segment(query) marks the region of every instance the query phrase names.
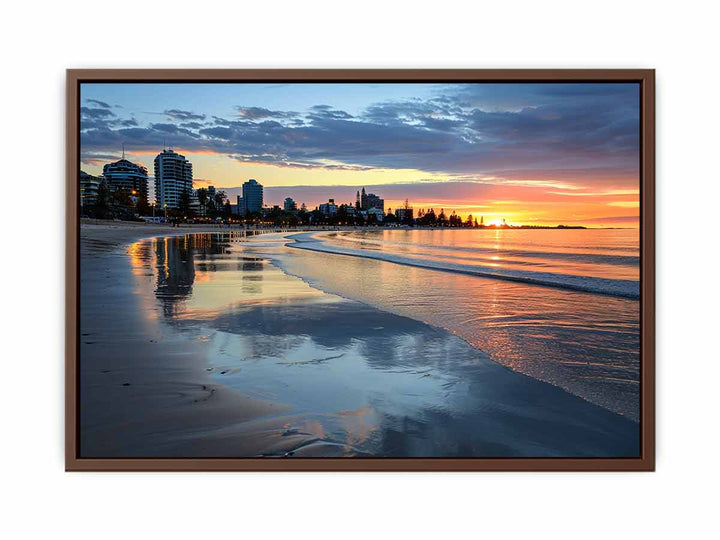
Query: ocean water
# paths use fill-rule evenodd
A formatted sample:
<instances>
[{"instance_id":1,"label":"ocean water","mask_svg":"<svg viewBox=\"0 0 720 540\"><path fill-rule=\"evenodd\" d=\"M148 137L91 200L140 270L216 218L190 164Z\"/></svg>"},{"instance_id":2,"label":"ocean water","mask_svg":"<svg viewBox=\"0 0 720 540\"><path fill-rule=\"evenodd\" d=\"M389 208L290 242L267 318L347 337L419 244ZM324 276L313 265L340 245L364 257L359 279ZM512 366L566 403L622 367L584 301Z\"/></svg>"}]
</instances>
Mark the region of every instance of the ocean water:
<instances>
[{"instance_id":1,"label":"ocean water","mask_svg":"<svg viewBox=\"0 0 720 540\"><path fill-rule=\"evenodd\" d=\"M412 230L342 231L294 234L286 249L272 254L273 260L289 273L308 282L314 287L448 330L505 367L559 387L597 405L636 421L639 417L639 354L640 332L639 303L639 232L635 230Z\"/></svg>"},{"instance_id":2,"label":"ocean water","mask_svg":"<svg viewBox=\"0 0 720 540\"><path fill-rule=\"evenodd\" d=\"M400 264L514 281L630 298L639 298L639 259L637 231L618 229L596 230L557 230L553 229L519 230L506 229L494 230L411 230L349 231L315 234L300 234L293 238L306 249L378 259Z\"/></svg>"}]
</instances>

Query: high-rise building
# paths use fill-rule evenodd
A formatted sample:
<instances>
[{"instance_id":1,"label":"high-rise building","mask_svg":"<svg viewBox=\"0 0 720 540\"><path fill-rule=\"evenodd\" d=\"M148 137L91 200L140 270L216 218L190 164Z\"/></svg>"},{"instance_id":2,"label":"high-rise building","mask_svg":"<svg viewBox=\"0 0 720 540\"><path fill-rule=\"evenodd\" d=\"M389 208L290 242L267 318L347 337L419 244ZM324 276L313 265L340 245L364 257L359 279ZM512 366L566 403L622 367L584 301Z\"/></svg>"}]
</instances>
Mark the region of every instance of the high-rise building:
<instances>
[{"instance_id":1,"label":"high-rise building","mask_svg":"<svg viewBox=\"0 0 720 540\"><path fill-rule=\"evenodd\" d=\"M133 163L125 159L123 153L123 158L116 162L106 164L103 168L103 175L110 191L124 190L140 201L148 202L148 174L147 170L144 166Z\"/></svg>"},{"instance_id":2,"label":"high-rise building","mask_svg":"<svg viewBox=\"0 0 720 540\"><path fill-rule=\"evenodd\" d=\"M254 179L250 179L242 185L242 190L243 194L242 197L244 206L247 213L251 213L260 212L263 206L263 186Z\"/></svg>"},{"instance_id":3,"label":"high-rise building","mask_svg":"<svg viewBox=\"0 0 720 540\"><path fill-rule=\"evenodd\" d=\"M292 198L288 197L284 200L284 211L287 212L293 212L297 210L297 206L295 201Z\"/></svg>"},{"instance_id":4,"label":"high-rise building","mask_svg":"<svg viewBox=\"0 0 720 540\"><path fill-rule=\"evenodd\" d=\"M161 153L157 155L154 161L155 175L155 185L156 203L161 208L175 209L179 207L182 193L185 192L191 193L193 185L193 176L192 165L184 156L174 152L172 149L164 149Z\"/></svg>"},{"instance_id":5,"label":"high-rise building","mask_svg":"<svg viewBox=\"0 0 720 540\"><path fill-rule=\"evenodd\" d=\"M99 187L103 177L94 176L84 172L85 171L80 171L79 179L80 199L80 203L83 208L94 206L96 204Z\"/></svg>"}]
</instances>

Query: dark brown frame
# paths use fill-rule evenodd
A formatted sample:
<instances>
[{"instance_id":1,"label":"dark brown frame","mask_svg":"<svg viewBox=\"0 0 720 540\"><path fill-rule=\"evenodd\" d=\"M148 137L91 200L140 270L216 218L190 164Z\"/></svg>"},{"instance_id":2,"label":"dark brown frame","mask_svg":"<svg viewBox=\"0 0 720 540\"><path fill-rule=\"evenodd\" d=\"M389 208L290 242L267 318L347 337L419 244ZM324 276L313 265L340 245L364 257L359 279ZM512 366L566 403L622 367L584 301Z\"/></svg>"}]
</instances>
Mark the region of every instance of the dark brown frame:
<instances>
[{"instance_id":1,"label":"dark brown frame","mask_svg":"<svg viewBox=\"0 0 720 540\"><path fill-rule=\"evenodd\" d=\"M320 70L316 69L252 70L116 69L72 69L67 71L66 140L66 285L65 380L65 462L67 471L653 471L655 467L655 71L647 69L560 70L526 69L500 70ZM185 459L92 459L78 457L77 397L79 309L78 285L79 255L78 174L79 166L79 114L80 82L147 82L443 82L634 82L640 84L641 100L640 214L641 226L640 250L641 322L641 455L637 458L306 458L280 459L244 458L228 459L201 458Z\"/></svg>"}]
</instances>

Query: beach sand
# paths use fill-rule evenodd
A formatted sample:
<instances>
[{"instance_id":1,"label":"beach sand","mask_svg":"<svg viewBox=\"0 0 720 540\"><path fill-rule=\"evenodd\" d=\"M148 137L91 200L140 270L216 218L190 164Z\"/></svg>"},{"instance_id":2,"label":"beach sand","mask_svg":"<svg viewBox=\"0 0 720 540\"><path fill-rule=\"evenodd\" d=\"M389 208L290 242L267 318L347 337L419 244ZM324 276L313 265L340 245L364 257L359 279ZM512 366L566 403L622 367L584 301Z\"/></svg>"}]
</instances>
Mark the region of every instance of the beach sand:
<instances>
[{"instance_id":1,"label":"beach sand","mask_svg":"<svg viewBox=\"0 0 720 540\"><path fill-rule=\"evenodd\" d=\"M228 387L214 383L209 376L201 349L186 340L165 340L155 325L144 323L142 304L133 293L135 283L127 247L143 238L183 235L190 233L227 231L227 228L200 225L175 227L169 225L120 222L84 222L80 229L81 262L80 395L80 456L85 457L123 457L253 455L274 442L267 442L268 437L243 434L223 438L222 449L203 449L205 439L197 435L207 430L278 414L288 409L275 402L252 399ZM301 441L296 437L284 439L278 450L289 450ZM281 431L282 422L278 418L271 427Z\"/></svg>"},{"instance_id":2,"label":"beach sand","mask_svg":"<svg viewBox=\"0 0 720 540\"><path fill-rule=\"evenodd\" d=\"M416 456L556 456L636 456L639 451L639 425L552 386L504 368L461 339L441 329L316 290L270 263L274 255L284 248L279 235L264 235L247 242L225 244L198 237L137 242L141 238L185 233L166 225L86 224L81 227L80 450L81 457Z\"/></svg>"}]
</instances>

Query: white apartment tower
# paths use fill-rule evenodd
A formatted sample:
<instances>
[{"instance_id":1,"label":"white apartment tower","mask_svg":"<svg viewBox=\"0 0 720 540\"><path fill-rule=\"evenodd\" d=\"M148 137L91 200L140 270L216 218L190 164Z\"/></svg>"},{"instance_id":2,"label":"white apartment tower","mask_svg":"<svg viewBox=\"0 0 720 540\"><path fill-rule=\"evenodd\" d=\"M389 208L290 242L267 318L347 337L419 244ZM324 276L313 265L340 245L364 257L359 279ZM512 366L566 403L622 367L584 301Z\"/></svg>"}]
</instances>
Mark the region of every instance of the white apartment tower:
<instances>
[{"instance_id":1,"label":"white apartment tower","mask_svg":"<svg viewBox=\"0 0 720 540\"><path fill-rule=\"evenodd\" d=\"M175 209L179 207L182 193L186 191L190 193L193 187L193 181L192 164L182 155L176 153L171 149L164 149L161 153L157 155L154 161L156 205L161 208Z\"/></svg>"}]
</instances>

